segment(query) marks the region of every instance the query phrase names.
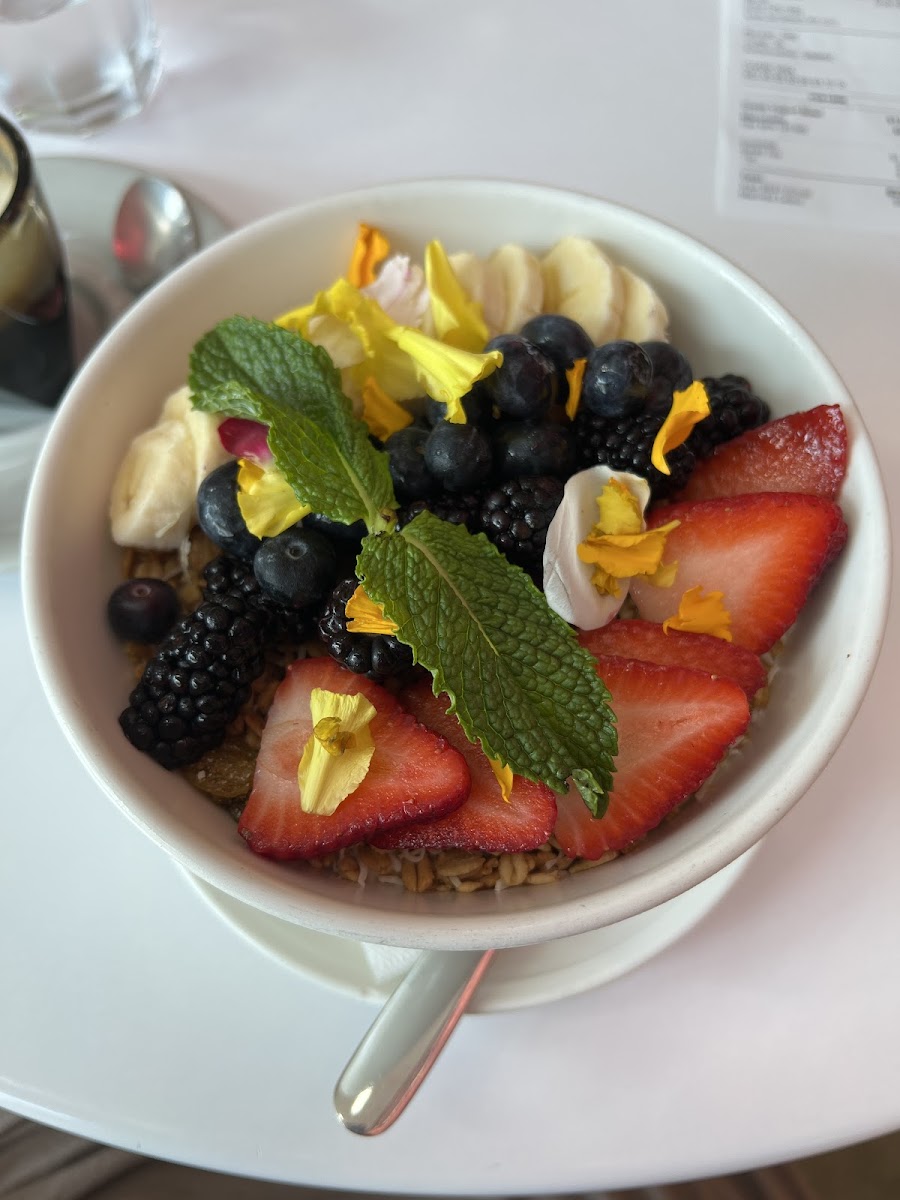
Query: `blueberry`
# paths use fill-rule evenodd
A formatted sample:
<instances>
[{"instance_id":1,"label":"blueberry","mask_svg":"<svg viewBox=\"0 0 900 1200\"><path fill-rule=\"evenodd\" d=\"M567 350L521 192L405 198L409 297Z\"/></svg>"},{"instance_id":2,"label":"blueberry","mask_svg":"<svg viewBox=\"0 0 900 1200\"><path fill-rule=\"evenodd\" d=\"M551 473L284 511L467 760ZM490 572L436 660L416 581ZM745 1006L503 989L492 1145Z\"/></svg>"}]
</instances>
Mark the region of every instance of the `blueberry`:
<instances>
[{"instance_id":1,"label":"blueberry","mask_svg":"<svg viewBox=\"0 0 900 1200\"><path fill-rule=\"evenodd\" d=\"M567 426L553 423L529 424L505 421L498 431L495 440L495 452L497 471L501 479L507 480L530 475L547 475L565 479L572 473L575 463L575 448L573 435Z\"/></svg>"},{"instance_id":2,"label":"blueberry","mask_svg":"<svg viewBox=\"0 0 900 1200\"><path fill-rule=\"evenodd\" d=\"M389 468L397 497L403 502L430 497L436 489L436 484L425 465L425 447L431 431L415 426L409 426L390 435L384 443L384 448L388 456Z\"/></svg>"},{"instance_id":3,"label":"blueberry","mask_svg":"<svg viewBox=\"0 0 900 1200\"><path fill-rule=\"evenodd\" d=\"M535 316L521 328L521 335L541 350L556 365L560 386L560 401L568 398L568 385L564 374L573 364L576 359L587 357L593 348L593 341L580 324L568 317L558 314L547 313Z\"/></svg>"},{"instance_id":4,"label":"blueberry","mask_svg":"<svg viewBox=\"0 0 900 1200\"><path fill-rule=\"evenodd\" d=\"M349 525L329 518L323 514L310 513L303 520L303 528L315 530L330 539L340 543L360 543L367 533L365 521L359 520Z\"/></svg>"},{"instance_id":5,"label":"blueberry","mask_svg":"<svg viewBox=\"0 0 900 1200\"><path fill-rule=\"evenodd\" d=\"M649 356L638 344L626 341L613 341L595 348L588 357L582 384L581 402L587 410L597 416L608 417L626 416L640 409L652 379L653 369Z\"/></svg>"},{"instance_id":6,"label":"blueberry","mask_svg":"<svg viewBox=\"0 0 900 1200\"><path fill-rule=\"evenodd\" d=\"M167 582L154 578L137 578L122 583L112 592L107 605L108 621L115 635L121 639L144 643L154 643L160 641L175 623L179 614L179 602L174 588Z\"/></svg>"},{"instance_id":7,"label":"blueberry","mask_svg":"<svg viewBox=\"0 0 900 1200\"><path fill-rule=\"evenodd\" d=\"M491 472L493 460L491 442L483 431L472 424L441 422L429 434L425 447L425 462L429 472L442 488L451 492L465 492L486 481Z\"/></svg>"},{"instance_id":8,"label":"blueberry","mask_svg":"<svg viewBox=\"0 0 900 1200\"><path fill-rule=\"evenodd\" d=\"M338 568L338 560L331 542L319 532L302 528L300 523L278 535L264 540L257 551L253 561L254 574L262 590L271 598L285 607L299 609L322 599L332 588Z\"/></svg>"},{"instance_id":9,"label":"blueberry","mask_svg":"<svg viewBox=\"0 0 900 1200\"><path fill-rule=\"evenodd\" d=\"M239 465L235 459L213 470L201 483L197 496L198 523L205 534L219 549L246 561L251 561L260 545L260 540L248 530L237 502L237 476Z\"/></svg>"},{"instance_id":10,"label":"blueberry","mask_svg":"<svg viewBox=\"0 0 900 1200\"><path fill-rule=\"evenodd\" d=\"M502 334L490 339L484 351L499 350L503 353L503 363L483 381L484 389L502 416L523 420L538 420L545 416L558 397L558 378L556 366L550 358L522 336L513 334Z\"/></svg>"},{"instance_id":11,"label":"blueberry","mask_svg":"<svg viewBox=\"0 0 900 1200\"><path fill-rule=\"evenodd\" d=\"M666 380L674 390L683 390L690 386L694 377L691 365L682 353L668 343L659 341L647 341L640 345L651 361L654 381L658 379Z\"/></svg>"},{"instance_id":12,"label":"blueberry","mask_svg":"<svg viewBox=\"0 0 900 1200\"><path fill-rule=\"evenodd\" d=\"M476 383L470 392L463 396L461 402L468 423L483 427L492 421L492 398L482 383ZM446 406L444 402L427 397L424 406L424 414L429 425L433 426L445 419Z\"/></svg>"}]
</instances>

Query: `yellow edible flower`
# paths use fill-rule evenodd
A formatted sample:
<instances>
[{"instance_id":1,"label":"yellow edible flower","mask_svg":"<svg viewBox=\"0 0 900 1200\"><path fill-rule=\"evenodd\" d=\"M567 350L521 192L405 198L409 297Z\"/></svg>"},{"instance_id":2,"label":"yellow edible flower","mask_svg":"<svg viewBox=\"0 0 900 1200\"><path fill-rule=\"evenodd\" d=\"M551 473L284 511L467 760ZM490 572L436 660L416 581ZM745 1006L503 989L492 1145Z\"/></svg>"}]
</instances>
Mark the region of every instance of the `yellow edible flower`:
<instances>
[{"instance_id":1,"label":"yellow edible flower","mask_svg":"<svg viewBox=\"0 0 900 1200\"><path fill-rule=\"evenodd\" d=\"M385 616L383 606L370 599L359 584L345 605L345 614L349 619L347 629L349 633L388 634L395 634L399 627Z\"/></svg>"},{"instance_id":2,"label":"yellow edible flower","mask_svg":"<svg viewBox=\"0 0 900 1200\"><path fill-rule=\"evenodd\" d=\"M461 400L471 389L474 383L484 378L500 366L503 360L502 352L496 350L485 353L474 353L444 344L414 328L397 325L387 336L410 358L421 395L422 390L431 398L446 403L446 420L456 423L465 423L466 417Z\"/></svg>"},{"instance_id":3,"label":"yellow edible flower","mask_svg":"<svg viewBox=\"0 0 900 1200\"><path fill-rule=\"evenodd\" d=\"M399 404L383 390L374 378L369 377L362 388L362 417L373 434L383 442L390 436L411 424L413 420L412 413Z\"/></svg>"},{"instance_id":4,"label":"yellow edible flower","mask_svg":"<svg viewBox=\"0 0 900 1200\"><path fill-rule=\"evenodd\" d=\"M569 391L565 407L566 414L570 420L574 420L580 404L582 384L586 366L587 358L579 358L574 361L571 367L567 368L565 373Z\"/></svg>"},{"instance_id":5,"label":"yellow edible flower","mask_svg":"<svg viewBox=\"0 0 900 1200\"><path fill-rule=\"evenodd\" d=\"M696 586L685 591L680 600L677 614L663 621L663 628L666 632L670 629L709 634L718 637L728 642L732 642L731 617L723 602L724 594L720 591L714 591L704 596L702 586Z\"/></svg>"},{"instance_id":6,"label":"yellow edible flower","mask_svg":"<svg viewBox=\"0 0 900 1200\"><path fill-rule=\"evenodd\" d=\"M501 762L501 760L488 757L488 760L499 785L503 801L509 804L514 778L512 770L509 765Z\"/></svg>"},{"instance_id":7,"label":"yellow edible flower","mask_svg":"<svg viewBox=\"0 0 900 1200\"><path fill-rule=\"evenodd\" d=\"M651 459L653 466L662 473L668 476L671 472L664 456L683 444L696 424L708 416L710 411L708 395L702 382L695 381L686 389L674 393L671 409L657 434L652 448Z\"/></svg>"},{"instance_id":8,"label":"yellow edible flower","mask_svg":"<svg viewBox=\"0 0 900 1200\"><path fill-rule=\"evenodd\" d=\"M376 713L375 707L361 694L348 695L317 688L312 690L310 698L310 711L313 723L313 733L304 747L297 771L301 807L304 812L329 815L360 786L368 771L374 751L374 743L369 725Z\"/></svg>"},{"instance_id":9,"label":"yellow edible flower","mask_svg":"<svg viewBox=\"0 0 900 1200\"><path fill-rule=\"evenodd\" d=\"M388 240L379 229L360 222L358 228L357 238L352 251L347 277L350 283L359 288L369 285L375 280L377 267L382 263L389 253L390 245Z\"/></svg>"},{"instance_id":10,"label":"yellow edible flower","mask_svg":"<svg viewBox=\"0 0 900 1200\"><path fill-rule=\"evenodd\" d=\"M237 500L239 509L250 532L259 538L275 536L295 524L312 511L310 507L301 503L280 471L274 466L263 467L247 459L240 459L237 478L238 488Z\"/></svg>"},{"instance_id":11,"label":"yellow edible flower","mask_svg":"<svg viewBox=\"0 0 900 1200\"><path fill-rule=\"evenodd\" d=\"M627 486L613 477L597 499L599 520L585 540L577 546L579 560L595 565L591 583L602 593L617 597L621 594L618 582L639 575L649 576L653 582L669 585L674 577L675 564L665 565L662 561L667 536L680 522L674 521L650 530L644 530L640 503Z\"/></svg>"},{"instance_id":12,"label":"yellow edible flower","mask_svg":"<svg viewBox=\"0 0 900 1200\"><path fill-rule=\"evenodd\" d=\"M437 337L440 341L459 349L477 352L486 344L489 336L481 305L470 297L460 283L440 242L435 239L426 246L424 266L426 282L428 287L432 319Z\"/></svg>"}]
</instances>

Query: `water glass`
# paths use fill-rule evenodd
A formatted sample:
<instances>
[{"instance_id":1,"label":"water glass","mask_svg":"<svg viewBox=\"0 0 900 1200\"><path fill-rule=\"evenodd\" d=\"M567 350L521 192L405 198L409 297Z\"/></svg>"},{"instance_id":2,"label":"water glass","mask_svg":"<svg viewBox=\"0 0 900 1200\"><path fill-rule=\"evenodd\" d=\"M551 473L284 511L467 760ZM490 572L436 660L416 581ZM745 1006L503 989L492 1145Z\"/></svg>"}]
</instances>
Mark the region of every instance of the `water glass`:
<instances>
[{"instance_id":1,"label":"water glass","mask_svg":"<svg viewBox=\"0 0 900 1200\"><path fill-rule=\"evenodd\" d=\"M70 302L60 242L34 176L31 159L23 138L11 123L0 117L0 402L9 413L25 400L51 406L59 399L75 368L70 319Z\"/></svg>"},{"instance_id":2,"label":"water glass","mask_svg":"<svg viewBox=\"0 0 900 1200\"><path fill-rule=\"evenodd\" d=\"M160 76L160 59L156 28L149 0L0 0L0 100L24 127L45 132L85 133L138 112L150 97Z\"/></svg>"}]
</instances>

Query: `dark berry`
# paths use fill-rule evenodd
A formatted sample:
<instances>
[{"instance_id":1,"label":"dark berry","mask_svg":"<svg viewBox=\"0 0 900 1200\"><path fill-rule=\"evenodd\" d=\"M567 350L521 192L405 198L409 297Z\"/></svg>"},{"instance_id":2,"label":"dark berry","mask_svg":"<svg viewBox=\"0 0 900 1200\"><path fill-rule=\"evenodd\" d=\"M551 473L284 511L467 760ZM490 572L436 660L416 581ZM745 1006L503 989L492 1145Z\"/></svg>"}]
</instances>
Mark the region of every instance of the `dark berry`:
<instances>
[{"instance_id":1,"label":"dark berry","mask_svg":"<svg viewBox=\"0 0 900 1200\"><path fill-rule=\"evenodd\" d=\"M665 380L673 390L685 390L693 381L693 372L690 364L682 353L667 342L649 341L639 344L651 361L654 381L660 379Z\"/></svg>"},{"instance_id":2,"label":"dark berry","mask_svg":"<svg viewBox=\"0 0 900 1200\"><path fill-rule=\"evenodd\" d=\"M505 422L498 427L494 442L497 475L503 480L510 480L525 475L550 475L560 478L568 478L575 466L575 451L572 433L567 426L553 423L528 424L515 422Z\"/></svg>"},{"instance_id":3,"label":"dark berry","mask_svg":"<svg viewBox=\"0 0 900 1200\"><path fill-rule=\"evenodd\" d=\"M767 422L771 418L768 404L753 392L751 384L742 376L727 374L720 377L706 377L702 381L706 389L710 404L710 414L695 426L687 443L698 458L708 457L720 445L749 430Z\"/></svg>"},{"instance_id":4,"label":"dark berry","mask_svg":"<svg viewBox=\"0 0 900 1200\"><path fill-rule=\"evenodd\" d=\"M438 489L436 483L426 466L424 449L430 432L417 426L410 426L394 433L385 441L384 448L388 456L389 468L398 500L407 501L426 497Z\"/></svg>"},{"instance_id":5,"label":"dark berry","mask_svg":"<svg viewBox=\"0 0 900 1200\"><path fill-rule=\"evenodd\" d=\"M547 313L533 317L521 328L520 335L539 348L556 366L559 384L559 399L564 402L568 395L568 384L564 375L577 359L586 358L594 347L590 337L580 324L565 315Z\"/></svg>"},{"instance_id":6,"label":"dark berry","mask_svg":"<svg viewBox=\"0 0 900 1200\"><path fill-rule=\"evenodd\" d=\"M554 362L537 347L520 335L502 334L490 339L484 351L500 350L503 354L503 364L483 380L483 386L501 416L521 420L538 420L547 415L558 396L558 377Z\"/></svg>"},{"instance_id":7,"label":"dark berry","mask_svg":"<svg viewBox=\"0 0 900 1200\"><path fill-rule=\"evenodd\" d=\"M360 543L366 534L366 527L364 521L359 520L349 525L332 519L322 514L308 514L303 520L304 528L313 529L333 541L354 544Z\"/></svg>"},{"instance_id":8,"label":"dark berry","mask_svg":"<svg viewBox=\"0 0 900 1200\"><path fill-rule=\"evenodd\" d=\"M314 530L309 530L298 524L276 536L264 540L253 560L254 574L263 592L278 604L286 608L301 609L322 599L333 585L337 569L337 558L332 544L326 537Z\"/></svg>"},{"instance_id":9,"label":"dark berry","mask_svg":"<svg viewBox=\"0 0 900 1200\"><path fill-rule=\"evenodd\" d=\"M509 480L501 486L486 493L479 514L480 528L510 561L536 576L540 576L548 527L563 497L564 485L560 480L549 476L533 476Z\"/></svg>"},{"instance_id":10,"label":"dark berry","mask_svg":"<svg viewBox=\"0 0 900 1200\"><path fill-rule=\"evenodd\" d=\"M444 490L452 492L466 492L486 481L491 472L493 461L491 442L482 430L467 423L453 423L444 421L435 426L428 436L425 446L425 463L431 475Z\"/></svg>"},{"instance_id":11,"label":"dark berry","mask_svg":"<svg viewBox=\"0 0 900 1200\"><path fill-rule=\"evenodd\" d=\"M107 605L108 621L115 635L121 639L144 643L158 642L172 627L179 615L179 602L174 588L167 582L154 578L136 578L122 583L112 592Z\"/></svg>"},{"instance_id":12,"label":"dark berry","mask_svg":"<svg viewBox=\"0 0 900 1200\"><path fill-rule=\"evenodd\" d=\"M378 681L406 672L414 666L411 649L391 635L379 635L350 633L347 629L346 605L358 585L357 579L351 576L341 581L335 586L322 611L318 624L319 634L329 654L349 670Z\"/></svg>"},{"instance_id":13,"label":"dark berry","mask_svg":"<svg viewBox=\"0 0 900 1200\"><path fill-rule=\"evenodd\" d=\"M251 561L260 545L260 539L250 533L238 506L237 495L237 475L239 468L238 460L232 460L213 470L203 481L198 489L197 500L198 523L208 538L220 549L246 561Z\"/></svg>"},{"instance_id":14,"label":"dark berry","mask_svg":"<svg viewBox=\"0 0 900 1200\"><path fill-rule=\"evenodd\" d=\"M429 511L435 516L450 523L462 525L474 532L479 529L478 518L482 500L481 493L475 492L457 494L442 492L429 499L415 501L399 510L397 516L397 529L402 528L423 511Z\"/></svg>"},{"instance_id":15,"label":"dark berry","mask_svg":"<svg viewBox=\"0 0 900 1200\"><path fill-rule=\"evenodd\" d=\"M664 406L621 417L603 418L580 407L574 423L579 465L583 468L604 464L615 470L631 472L647 480L654 500L674 495L684 487L695 466L696 457L686 442L665 457L672 474L666 475L658 471L651 462L653 442L669 410Z\"/></svg>"},{"instance_id":16,"label":"dark berry","mask_svg":"<svg viewBox=\"0 0 900 1200\"><path fill-rule=\"evenodd\" d=\"M595 348L588 356L581 391L581 406L597 416L608 417L619 417L641 409L653 376L652 363L646 352L636 343L625 341L614 341Z\"/></svg>"},{"instance_id":17,"label":"dark berry","mask_svg":"<svg viewBox=\"0 0 900 1200\"><path fill-rule=\"evenodd\" d=\"M476 383L470 392L461 398L461 403L468 423L483 427L492 421L492 399L482 383ZM434 426L445 419L447 405L443 402L427 397L424 404L424 415L429 425Z\"/></svg>"}]
</instances>

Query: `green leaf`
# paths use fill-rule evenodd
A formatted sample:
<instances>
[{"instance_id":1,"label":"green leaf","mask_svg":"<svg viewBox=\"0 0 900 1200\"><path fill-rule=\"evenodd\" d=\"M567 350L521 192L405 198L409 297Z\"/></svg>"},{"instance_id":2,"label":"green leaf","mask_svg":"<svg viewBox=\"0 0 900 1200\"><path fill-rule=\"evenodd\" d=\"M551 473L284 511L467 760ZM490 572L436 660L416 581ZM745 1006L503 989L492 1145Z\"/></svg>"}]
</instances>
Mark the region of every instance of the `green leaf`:
<instances>
[{"instance_id":1,"label":"green leaf","mask_svg":"<svg viewBox=\"0 0 900 1200\"><path fill-rule=\"evenodd\" d=\"M594 658L579 645L571 628L548 607L545 599L522 571L510 564L482 534L472 536L464 529L423 512L398 533L366 537L356 565L367 593L398 626L397 637L412 648L417 661L433 673L435 694L446 692L466 734L473 741L480 740L486 754L508 764L517 773L563 792L571 775L592 811L598 813L611 786L617 742L607 691L597 675Z\"/></svg>"},{"instance_id":2,"label":"green leaf","mask_svg":"<svg viewBox=\"0 0 900 1200\"><path fill-rule=\"evenodd\" d=\"M370 444L368 427L353 415L351 403L341 390L341 377L325 350L310 343L296 333L252 318L232 317L220 323L197 343L191 355L190 384L194 406L204 411L257 420L269 426L269 444L276 464L301 502L331 518L349 524L362 518L370 530L383 530L392 524L389 514L397 507L386 456Z\"/></svg>"}]
</instances>

